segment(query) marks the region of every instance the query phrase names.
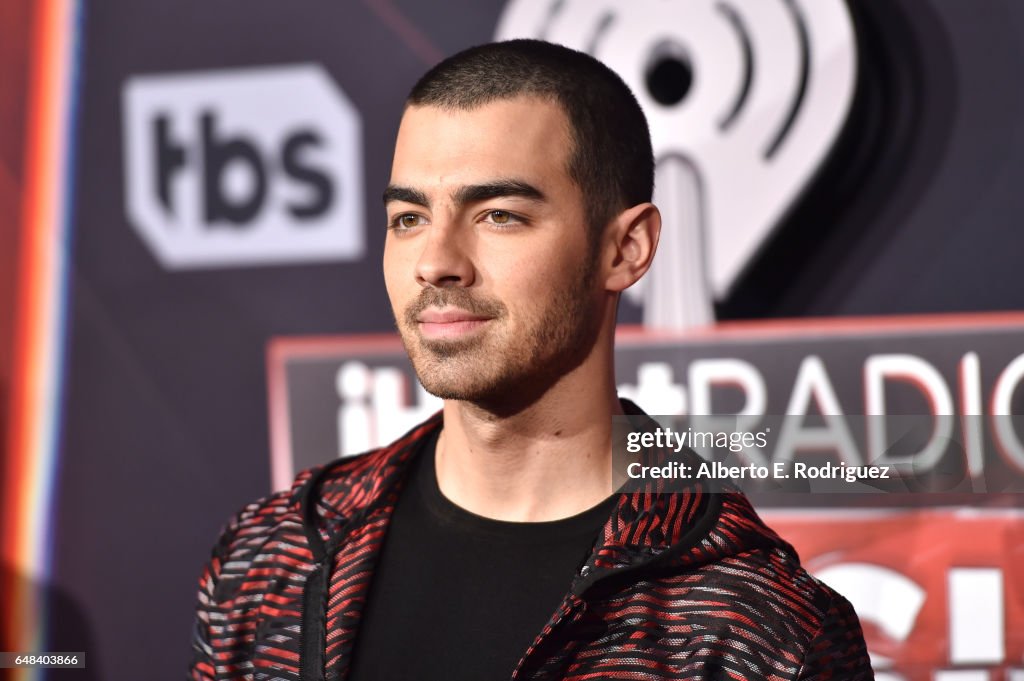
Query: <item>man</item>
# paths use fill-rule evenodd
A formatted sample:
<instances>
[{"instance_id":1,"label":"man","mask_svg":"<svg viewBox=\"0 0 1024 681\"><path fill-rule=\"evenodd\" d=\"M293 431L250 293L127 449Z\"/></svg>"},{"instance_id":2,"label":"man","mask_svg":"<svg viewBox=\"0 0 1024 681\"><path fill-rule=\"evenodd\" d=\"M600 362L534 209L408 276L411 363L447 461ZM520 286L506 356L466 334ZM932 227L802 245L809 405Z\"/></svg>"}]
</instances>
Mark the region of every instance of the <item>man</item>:
<instances>
[{"instance_id":1,"label":"man","mask_svg":"<svg viewBox=\"0 0 1024 681\"><path fill-rule=\"evenodd\" d=\"M399 332L423 386L445 400L443 411L385 448L300 474L292 489L246 508L229 524L201 581L192 679L325 679L869 679L871 674L858 621L848 602L803 572L792 549L761 523L741 493L715 494L699 485L673 494L654 485L635 493L612 494L612 416L626 412L642 424L643 413L615 396L613 340L618 295L647 272L658 242L661 216L651 202L653 162L646 121L630 91L611 71L587 55L538 41L514 41L470 49L436 66L414 87L398 135L386 204L385 280Z\"/></svg>"}]
</instances>

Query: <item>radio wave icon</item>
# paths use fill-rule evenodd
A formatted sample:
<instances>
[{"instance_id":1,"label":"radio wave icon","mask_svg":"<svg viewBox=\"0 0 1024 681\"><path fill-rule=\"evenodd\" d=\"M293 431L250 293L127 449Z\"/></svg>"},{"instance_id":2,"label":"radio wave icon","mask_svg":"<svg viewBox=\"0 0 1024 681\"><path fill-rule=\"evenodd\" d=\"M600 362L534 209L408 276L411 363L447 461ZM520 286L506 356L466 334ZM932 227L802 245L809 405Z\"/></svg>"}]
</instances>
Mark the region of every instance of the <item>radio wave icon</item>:
<instances>
[{"instance_id":1,"label":"radio wave icon","mask_svg":"<svg viewBox=\"0 0 1024 681\"><path fill-rule=\"evenodd\" d=\"M497 40L536 37L587 52L614 69L632 89L648 116L657 164L655 198L665 220L657 259L648 276L628 293L644 307L644 326L681 329L713 323L713 302L725 296L814 177L842 129L850 110L855 90L857 56L856 37L849 11L843 0L513 0L506 5L495 32Z\"/></svg>"}]
</instances>

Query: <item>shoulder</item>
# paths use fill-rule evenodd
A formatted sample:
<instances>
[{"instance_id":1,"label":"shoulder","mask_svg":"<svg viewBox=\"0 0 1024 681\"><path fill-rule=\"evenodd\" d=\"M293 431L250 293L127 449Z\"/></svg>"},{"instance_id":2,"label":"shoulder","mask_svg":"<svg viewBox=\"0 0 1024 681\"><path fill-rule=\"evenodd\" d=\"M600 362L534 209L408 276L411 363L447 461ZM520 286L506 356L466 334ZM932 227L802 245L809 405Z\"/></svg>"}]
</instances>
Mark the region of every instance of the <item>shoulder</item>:
<instances>
[{"instance_id":1,"label":"shoulder","mask_svg":"<svg viewBox=\"0 0 1024 681\"><path fill-rule=\"evenodd\" d=\"M728 597L727 604L719 615L719 628L754 649L761 648L765 659L792 669L796 665L794 679L809 680L841 679L856 681L874 679L860 621L851 603L839 593L812 575L802 566L796 553L786 543L770 548L760 548L723 559L719 563L708 566L706 586Z\"/></svg>"},{"instance_id":2,"label":"shoulder","mask_svg":"<svg viewBox=\"0 0 1024 681\"><path fill-rule=\"evenodd\" d=\"M750 626L766 639L791 648L794 654L803 654L816 644L821 644L820 635L840 625L845 626L863 642L860 626L853 608L844 597L808 572L803 566L795 549L763 522L743 494L726 494L721 512L705 543L709 546L726 547L718 553L709 553L710 558L699 572L705 585L729 595L730 615L750 618ZM837 613L844 613L845 617L837 618Z\"/></svg>"},{"instance_id":3,"label":"shoulder","mask_svg":"<svg viewBox=\"0 0 1024 681\"><path fill-rule=\"evenodd\" d=\"M780 541L773 545L760 545L732 555L723 556L703 567L698 574L701 590L722 601L718 609L707 608L706 627L721 632L724 643L732 639L735 648L758 652L764 664L783 665L794 679L837 679L861 680L873 678L862 629L854 608L846 598L812 575L803 567L795 550L787 543Z\"/></svg>"},{"instance_id":4,"label":"shoulder","mask_svg":"<svg viewBox=\"0 0 1024 681\"><path fill-rule=\"evenodd\" d=\"M762 522L742 493L717 495L715 507L700 517L709 527L698 539L676 545L671 559L651 562L648 569L633 572L633 579L620 581L619 589L611 590L595 604L605 622L625 641L636 635L637 612L642 612L642 631L657 634L648 641L652 655L662 655L668 664L693 664L700 668L724 665L744 678L815 679L868 679L872 677L860 623L849 601L805 570L795 550ZM828 669L844 670L830 677Z\"/></svg>"},{"instance_id":5,"label":"shoulder","mask_svg":"<svg viewBox=\"0 0 1024 681\"><path fill-rule=\"evenodd\" d=\"M300 472L288 489L279 491L247 504L234 514L222 528L202 572L199 582L199 620L207 619L205 610L214 613L236 608L249 583L278 579L292 579L309 571L315 563L314 545L321 531L336 514L324 505L321 489L358 488L363 486L374 461L386 455L387 447L338 460Z\"/></svg>"},{"instance_id":6,"label":"shoulder","mask_svg":"<svg viewBox=\"0 0 1024 681\"><path fill-rule=\"evenodd\" d=\"M846 599L806 571L788 547L782 546L760 547L687 568L680 567L642 579L603 605L611 610L605 617L614 627L631 626L625 613L642 605L652 620L642 629L660 632L649 644L653 655L663 646L666 660L692 665L694 669L727 669L747 679L789 679L793 681L836 679L863 681L873 678L861 627L854 609Z\"/></svg>"},{"instance_id":7,"label":"shoulder","mask_svg":"<svg viewBox=\"0 0 1024 681\"><path fill-rule=\"evenodd\" d=\"M300 532L310 519L322 519L328 507L324 497L335 497L336 506L347 506L352 492L365 486L379 462L388 456L389 448L380 448L340 459L304 470L297 474L288 489L278 491L247 504L231 517L221 531L215 553L230 554L233 559L245 558L245 554L259 549L261 541L281 530L294 530ZM307 514L306 506L312 507Z\"/></svg>"},{"instance_id":8,"label":"shoulder","mask_svg":"<svg viewBox=\"0 0 1024 681\"><path fill-rule=\"evenodd\" d=\"M833 602L843 597L803 569L795 553L786 544L772 547L760 547L725 557L704 566L699 571L701 585L729 595L730 609L748 615L774 639L789 640L806 643L815 635Z\"/></svg>"},{"instance_id":9,"label":"shoulder","mask_svg":"<svg viewBox=\"0 0 1024 681\"><path fill-rule=\"evenodd\" d=\"M302 535L316 534L319 529L328 529L331 524L359 514L379 498L394 489L404 472L404 466L414 454L418 444L438 426L440 418L434 417L416 427L389 445L351 456L343 457L298 473L289 488L273 493L245 506L233 516L224 527L214 549L213 560L248 561L270 538L284 536L291 543L303 546Z\"/></svg>"}]
</instances>

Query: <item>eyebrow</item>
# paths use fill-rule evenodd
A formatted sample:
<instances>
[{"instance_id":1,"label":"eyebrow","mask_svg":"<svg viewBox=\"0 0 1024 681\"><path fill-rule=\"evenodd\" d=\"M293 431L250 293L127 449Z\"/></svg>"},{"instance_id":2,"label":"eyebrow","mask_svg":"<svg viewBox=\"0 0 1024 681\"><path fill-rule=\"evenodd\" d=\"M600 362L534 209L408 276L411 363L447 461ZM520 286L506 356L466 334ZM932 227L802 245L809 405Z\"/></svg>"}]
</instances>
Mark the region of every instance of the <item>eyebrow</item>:
<instances>
[{"instance_id":1,"label":"eyebrow","mask_svg":"<svg viewBox=\"0 0 1024 681\"><path fill-rule=\"evenodd\" d=\"M520 197L535 201L544 201L546 197L540 190L524 181L511 179L490 182L459 187L452 195L453 201L459 206L495 198L506 197ZM430 207L430 201L424 193L416 189L394 185L389 185L383 193L383 200L385 204L395 201L405 202L426 207Z\"/></svg>"},{"instance_id":2,"label":"eyebrow","mask_svg":"<svg viewBox=\"0 0 1024 681\"><path fill-rule=\"evenodd\" d=\"M383 192L383 201L385 205L391 202L396 201L404 202L427 207L429 206L429 201L424 193L411 188L393 185L389 185Z\"/></svg>"},{"instance_id":3,"label":"eyebrow","mask_svg":"<svg viewBox=\"0 0 1024 681\"><path fill-rule=\"evenodd\" d=\"M461 205L501 197L519 197L537 201L543 201L545 197L541 191L528 183L518 180L500 180L492 182L474 185L469 185L461 187L453 193L453 198L457 205Z\"/></svg>"}]
</instances>

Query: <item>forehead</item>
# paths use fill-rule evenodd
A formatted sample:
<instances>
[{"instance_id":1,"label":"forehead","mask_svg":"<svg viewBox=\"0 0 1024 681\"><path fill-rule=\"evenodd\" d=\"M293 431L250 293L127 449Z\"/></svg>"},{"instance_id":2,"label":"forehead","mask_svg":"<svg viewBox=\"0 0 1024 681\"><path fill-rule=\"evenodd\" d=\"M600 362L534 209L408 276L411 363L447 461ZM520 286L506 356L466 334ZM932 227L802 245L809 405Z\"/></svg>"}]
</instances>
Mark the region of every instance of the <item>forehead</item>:
<instances>
[{"instance_id":1,"label":"forehead","mask_svg":"<svg viewBox=\"0 0 1024 681\"><path fill-rule=\"evenodd\" d=\"M562 109L555 103L535 97L518 97L491 102L468 110L455 110L431 106L409 106L403 116L396 143L391 182L404 185L423 187L434 184L466 184L494 176L515 177L545 183L568 181L566 171L570 142L569 123Z\"/></svg>"}]
</instances>

